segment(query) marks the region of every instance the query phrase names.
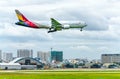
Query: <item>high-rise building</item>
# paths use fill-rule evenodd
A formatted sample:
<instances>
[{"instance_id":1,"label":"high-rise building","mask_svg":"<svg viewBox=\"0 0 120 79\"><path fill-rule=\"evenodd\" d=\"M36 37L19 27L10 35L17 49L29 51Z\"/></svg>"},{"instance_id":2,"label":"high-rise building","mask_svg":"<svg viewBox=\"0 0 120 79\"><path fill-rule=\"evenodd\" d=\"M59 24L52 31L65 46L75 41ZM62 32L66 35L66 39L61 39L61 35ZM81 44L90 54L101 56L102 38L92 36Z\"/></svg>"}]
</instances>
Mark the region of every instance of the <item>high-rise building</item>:
<instances>
[{"instance_id":1,"label":"high-rise building","mask_svg":"<svg viewBox=\"0 0 120 79\"><path fill-rule=\"evenodd\" d=\"M5 62L9 62L13 60L13 54L11 53L3 53L3 59Z\"/></svg>"},{"instance_id":2,"label":"high-rise building","mask_svg":"<svg viewBox=\"0 0 120 79\"><path fill-rule=\"evenodd\" d=\"M41 59L42 61L49 62L50 60L50 54L51 53L47 52L38 51L37 53L37 57Z\"/></svg>"},{"instance_id":3,"label":"high-rise building","mask_svg":"<svg viewBox=\"0 0 120 79\"><path fill-rule=\"evenodd\" d=\"M17 52L17 57L33 57L33 50L23 49L18 49Z\"/></svg>"},{"instance_id":4,"label":"high-rise building","mask_svg":"<svg viewBox=\"0 0 120 79\"><path fill-rule=\"evenodd\" d=\"M120 63L120 54L102 54L101 57L102 63Z\"/></svg>"},{"instance_id":5,"label":"high-rise building","mask_svg":"<svg viewBox=\"0 0 120 79\"><path fill-rule=\"evenodd\" d=\"M50 56L51 56L50 60L53 61L58 62L62 62L63 60L63 51L51 51Z\"/></svg>"}]
</instances>

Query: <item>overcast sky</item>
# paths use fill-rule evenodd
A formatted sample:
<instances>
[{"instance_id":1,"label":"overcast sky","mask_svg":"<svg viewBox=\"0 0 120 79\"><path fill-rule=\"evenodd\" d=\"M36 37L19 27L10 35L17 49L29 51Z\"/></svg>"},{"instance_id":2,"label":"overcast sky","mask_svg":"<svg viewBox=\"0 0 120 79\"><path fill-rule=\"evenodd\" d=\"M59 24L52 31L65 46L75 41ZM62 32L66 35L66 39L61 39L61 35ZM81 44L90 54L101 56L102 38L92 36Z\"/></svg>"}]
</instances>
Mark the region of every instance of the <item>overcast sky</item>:
<instances>
[{"instance_id":1,"label":"overcast sky","mask_svg":"<svg viewBox=\"0 0 120 79\"><path fill-rule=\"evenodd\" d=\"M35 57L37 51L50 51L50 49L62 51L64 52L64 58L81 58L96 59L100 59L101 54L106 53L120 53L120 4L120 0L68 0L59 0L61 1L55 0L19 0L0 0L0 49L4 52L10 52L14 53L15 56L16 54L17 49L33 49L34 51L34 55ZM86 22L88 26L87 26L81 33L79 29L77 30L65 30L49 34L48 35L47 30L37 29L33 29L15 25L14 23L18 21L14 10L17 9L21 11L29 20L43 24L40 22L43 21L48 21L48 25L50 23L50 19L51 17L56 19L59 21L82 21Z\"/></svg>"}]
</instances>

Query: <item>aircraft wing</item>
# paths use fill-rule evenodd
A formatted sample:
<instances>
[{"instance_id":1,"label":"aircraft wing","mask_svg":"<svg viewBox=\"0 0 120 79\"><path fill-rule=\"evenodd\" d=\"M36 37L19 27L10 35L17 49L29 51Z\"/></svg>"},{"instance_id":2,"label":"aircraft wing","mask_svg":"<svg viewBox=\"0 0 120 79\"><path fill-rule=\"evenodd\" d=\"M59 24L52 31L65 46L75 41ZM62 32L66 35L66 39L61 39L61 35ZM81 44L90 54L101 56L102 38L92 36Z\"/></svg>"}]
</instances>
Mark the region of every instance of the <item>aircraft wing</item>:
<instances>
[{"instance_id":1,"label":"aircraft wing","mask_svg":"<svg viewBox=\"0 0 120 79\"><path fill-rule=\"evenodd\" d=\"M61 30L62 30L62 24L57 21L53 18L51 18L51 28L55 29L56 31Z\"/></svg>"},{"instance_id":2,"label":"aircraft wing","mask_svg":"<svg viewBox=\"0 0 120 79\"><path fill-rule=\"evenodd\" d=\"M51 27L48 32L48 33L52 32L59 31L63 29L62 24L58 22L58 21L53 18L51 18Z\"/></svg>"}]
</instances>

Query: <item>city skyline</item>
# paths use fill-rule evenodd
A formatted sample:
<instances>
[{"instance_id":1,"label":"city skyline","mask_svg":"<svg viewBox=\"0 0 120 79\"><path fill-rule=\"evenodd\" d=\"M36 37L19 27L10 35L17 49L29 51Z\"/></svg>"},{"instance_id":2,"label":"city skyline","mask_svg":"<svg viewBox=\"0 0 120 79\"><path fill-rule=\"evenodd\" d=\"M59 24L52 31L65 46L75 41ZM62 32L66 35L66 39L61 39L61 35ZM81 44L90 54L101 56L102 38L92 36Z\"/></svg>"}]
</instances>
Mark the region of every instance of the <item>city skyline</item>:
<instances>
[{"instance_id":1,"label":"city skyline","mask_svg":"<svg viewBox=\"0 0 120 79\"><path fill-rule=\"evenodd\" d=\"M96 59L100 58L101 54L106 53L112 53L112 54L116 53L120 53L120 48L119 50L120 44L120 36L119 38L120 30L119 32L120 26L119 28L120 22L119 24L120 16L120 9L119 11L120 5L119 6L120 2L119 0L101 0L103 1L97 0L90 0L92 1L86 0L75 0L77 1L69 0L63 0L59 1L55 0L52 1L48 0L29 0L29 2L26 0L22 1L10 0L12 1L6 0L1 0L0 3L0 13L1 11L0 18L0 45L0 50L12 52L15 54L18 48L19 49L32 49L35 51L33 52L42 51L51 51L51 47L54 50L62 50L65 58L69 59L70 58L79 58ZM39 22L37 23L41 23L46 20L49 25L50 23L50 18L54 18L58 20L59 21L82 21L86 22L88 26L84 28L82 32L79 31L81 30L67 30L53 33L49 34L44 30L39 30L22 27L14 24L17 20L17 19L16 15L14 11L16 8L26 15L26 17L32 21Z\"/></svg>"}]
</instances>

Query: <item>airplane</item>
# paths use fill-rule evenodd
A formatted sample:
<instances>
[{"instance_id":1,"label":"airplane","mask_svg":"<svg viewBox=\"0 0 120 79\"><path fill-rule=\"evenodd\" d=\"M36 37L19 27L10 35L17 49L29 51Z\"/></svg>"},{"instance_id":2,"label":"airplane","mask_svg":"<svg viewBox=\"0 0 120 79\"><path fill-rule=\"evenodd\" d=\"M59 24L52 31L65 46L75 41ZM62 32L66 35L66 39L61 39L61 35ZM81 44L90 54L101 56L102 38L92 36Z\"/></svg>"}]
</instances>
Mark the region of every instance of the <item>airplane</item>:
<instances>
[{"instance_id":1,"label":"airplane","mask_svg":"<svg viewBox=\"0 0 120 79\"><path fill-rule=\"evenodd\" d=\"M85 23L74 23L68 24L70 23L66 24L62 24L58 22L58 21L53 18L51 18L51 26L49 26L41 24L36 23L28 20L19 10L15 10L17 16L19 21L14 24L18 25L32 28L41 29L48 29L48 33L59 31L64 30L62 29L67 29L80 28L80 30L81 32L83 28L87 26L87 24Z\"/></svg>"},{"instance_id":2,"label":"airplane","mask_svg":"<svg viewBox=\"0 0 120 79\"><path fill-rule=\"evenodd\" d=\"M50 27L48 33L58 31L60 31L64 29L75 29L75 28L79 29L79 27L81 32L85 26L86 28L87 24L85 23L80 22L76 23L68 23L62 24L58 22L58 21L53 18L51 18L51 25L52 23L51 28Z\"/></svg>"}]
</instances>

